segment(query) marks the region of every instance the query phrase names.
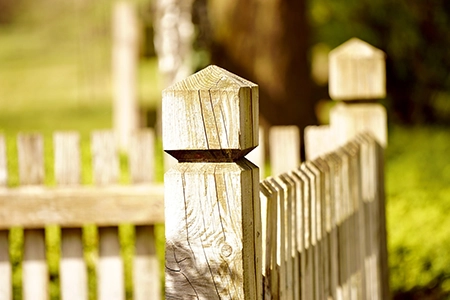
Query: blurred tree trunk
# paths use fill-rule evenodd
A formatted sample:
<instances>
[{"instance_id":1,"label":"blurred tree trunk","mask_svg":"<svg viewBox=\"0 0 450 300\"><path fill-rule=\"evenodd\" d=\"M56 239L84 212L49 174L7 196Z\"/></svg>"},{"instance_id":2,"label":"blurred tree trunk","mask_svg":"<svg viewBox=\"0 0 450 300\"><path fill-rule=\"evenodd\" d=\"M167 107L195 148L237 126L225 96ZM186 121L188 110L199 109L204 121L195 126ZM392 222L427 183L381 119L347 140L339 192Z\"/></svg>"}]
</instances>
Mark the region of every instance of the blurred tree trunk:
<instances>
[{"instance_id":1,"label":"blurred tree trunk","mask_svg":"<svg viewBox=\"0 0 450 300\"><path fill-rule=\"evenodd\" d=\"M258 84L260 91L260 108L261 116L269 125L298 125L302 130L305 126L317 123L314 108L314 101L311 95L311 86L307 59L308 37L308 29L306 15L306 4L304 0L210 0L208 9L213 33L211 62Z\"/></svg>"}]
</instances>

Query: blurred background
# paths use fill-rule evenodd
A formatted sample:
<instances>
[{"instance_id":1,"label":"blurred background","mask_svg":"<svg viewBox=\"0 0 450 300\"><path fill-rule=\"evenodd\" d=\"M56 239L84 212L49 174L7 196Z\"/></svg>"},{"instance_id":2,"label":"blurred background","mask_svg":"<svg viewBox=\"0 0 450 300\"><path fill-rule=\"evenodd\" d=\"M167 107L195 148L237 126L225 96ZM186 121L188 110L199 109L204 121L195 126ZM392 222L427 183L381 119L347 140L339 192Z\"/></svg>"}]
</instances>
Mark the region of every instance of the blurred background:
<instances>
[{"instance_id":1,"label":"blurred background","mask_svg":"<svg viewBox=\"0 0 450 300\"><path fill-rule=\"evenodd\" d=\"M391 288L395 299L450 299L450 217L450 157L450 1L386 0L129 0L135 19L135 97L139 126L157 127L162 89L211 63L216 64L258 84L260 88L261 124L265 126L327 124L328 109L334 104L328 97L328 52L352 37L357 37L386 52L388 96L380 101L389 111L389 143L386 155L386 172L388 239ZM114 69L113 56L115 42L113 29L125 26L119 22L114 25L114 0L0 0L0 130L10 142L21 131L38 131L48 139L55 130L78 130L86 140L93 129L113 128Z\"/></svg>"}]
</instances>

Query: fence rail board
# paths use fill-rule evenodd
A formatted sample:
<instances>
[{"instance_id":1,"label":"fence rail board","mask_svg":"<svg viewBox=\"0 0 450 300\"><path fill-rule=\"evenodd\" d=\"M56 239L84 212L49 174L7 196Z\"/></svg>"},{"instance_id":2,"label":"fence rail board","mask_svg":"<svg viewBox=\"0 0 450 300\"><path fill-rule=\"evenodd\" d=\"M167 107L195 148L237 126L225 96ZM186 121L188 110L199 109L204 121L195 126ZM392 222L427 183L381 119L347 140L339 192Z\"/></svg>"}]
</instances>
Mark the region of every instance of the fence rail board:
<instances>
[{"instance_id":1,"label":"fence rail board","mask_svg":"<svg viewBox=\"0 0 450 300\"><path fill-rule=\"evenodd\" d=\"M86 224L95 224L101 226L109 226L124 223L129 223L139 225L164 223L164 206L163 201L164 186L160 185L111 186L105 187L67 187L49 188L41 186L25 187L10 189L0 189L0 228L5 229L15 226L20 226L26 228L43 228L47 225L59 225L63 227L80 227Z\"/></svg>"}]
</instances>

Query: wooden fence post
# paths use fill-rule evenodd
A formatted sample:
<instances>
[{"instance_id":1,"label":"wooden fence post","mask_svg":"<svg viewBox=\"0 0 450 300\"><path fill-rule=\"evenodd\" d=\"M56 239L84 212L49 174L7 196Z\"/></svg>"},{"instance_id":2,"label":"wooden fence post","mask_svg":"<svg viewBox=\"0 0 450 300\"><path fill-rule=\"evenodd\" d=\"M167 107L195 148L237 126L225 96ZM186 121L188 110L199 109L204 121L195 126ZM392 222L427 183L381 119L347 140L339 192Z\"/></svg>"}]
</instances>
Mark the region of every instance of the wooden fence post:
<instances>
[{"instance_id":1,"label":"wooden fence post","mask_svg":"<svg viewBox=\"0 0 450 300\"><path fill-rule=\"evenodd\" d=\"M131 2L120 1L115 4L113 14L113 49L112 54L113 58L112 65L113 73L114 95L113 116L116 139L121 150L126 151L131 133L138 129L138 116L136 79L137 73L138 47L138 27L136 13Z\"/></svg>"},{"instance_id":2,"label":"wooden fence post","mask_svg":"<svg viewBox=\"0 0 450 300\"><path fill-rule=\"evenodd\" d=\"M385 65L385 54L380 50L354 37L329 53L330 67L330 95L333 100L342 100L330 111L330 122L332 133L336 139L336 146L342 146L361 133L367 131L374 136L381 148L377 148L376 153L377 166L374 170L378 186L369 198L376 201L378 244L377 254L378 276L377 280L380 284L378 292L378 299L389 299L389 294L387 258L385 216L383 153L382 148L387 146L387 116L385 108L376 102L376 99L385 97L386 92Z\"/></svg>"},{"instance_id":3,"label":"wooden fence post","mask_svg":"<svg viewBox=\"0 0 450 300\"><path fill-rule=\"evenodd\" d=\"M194 298L199 299L258 299L262 298L261 235L261 215L259 199L259 176L257 167L243 157L258 144L258 86L216 66L209 67L168 88L163 93L163 141L165 151L177 159L179 163L165 174L166 265L166 299Z\"/></svg>"},{"instance_id":4,"label":"wooden fence post","mask_svg":"<svg viewBox=\"0 0 450 300\"><path fill-rule=\"evenodd\" d=\"M337 140L337 146L341 146L345 144L359 133L366 131L370 131L384 148L387 144L387 119L385 107L375 102L378 99L385 97L385 54L380 50L356 38L353 38L330 52L329 56L330 66L330 85L329 92L332 99L343 102L337 104L330 112L330 124Z\"/></svg>"}]
</instances>

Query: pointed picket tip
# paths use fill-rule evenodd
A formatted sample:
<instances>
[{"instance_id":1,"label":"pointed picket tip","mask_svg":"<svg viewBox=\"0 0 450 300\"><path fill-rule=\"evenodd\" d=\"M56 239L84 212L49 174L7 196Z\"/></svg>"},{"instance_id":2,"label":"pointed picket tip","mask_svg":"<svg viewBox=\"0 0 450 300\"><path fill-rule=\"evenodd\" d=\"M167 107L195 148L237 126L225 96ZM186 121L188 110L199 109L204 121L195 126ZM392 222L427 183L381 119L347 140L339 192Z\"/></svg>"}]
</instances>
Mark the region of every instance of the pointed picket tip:
<instances>
[{"instance_id":1,"label":"pointed picket tip","mask_svg":"<svg viewBox=\"0 0 450 300\"><path fill-rule=\"evenodd\" d=\"M329 91L330 97L334 100L368 100L384 98L386 95L386 84L385 53L369 44L357 38L352 38L336 48L329 53Z\"/></svg>"},{"instance_id":2,"label":"pointed picket tip","mask_svg":"<svg viewBox=\"0 0 450 300\"><path fill-rule=\"evenodd\" d=\"M259 126L258 113L259 109L258 96L258 86L253 83L217 66L212 65L174 84L163 91L162 116L164 150L171 155L181 161L234 161L245 155L258 145L258 134Z\"/></svg>"},{"instance_id":3,"label":"pointed picket tip","mask_svg":"<svg viewBox=\"0 0 450 300\"><path fill-rule=\"evenodd\" d=\"M353 58L353 59L368 58L372 57L376 58L376 57L384 59L386 54L381 50L358 38L355 37L350 39L336 48L330 51L330 60L337 56Z\"/></svg>"}]
</instances>

